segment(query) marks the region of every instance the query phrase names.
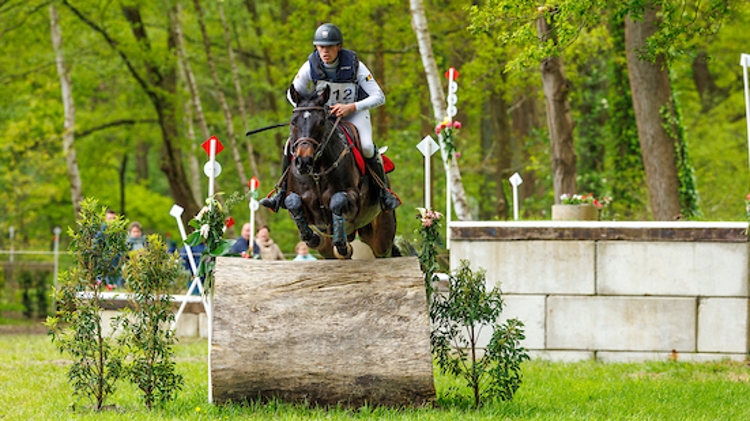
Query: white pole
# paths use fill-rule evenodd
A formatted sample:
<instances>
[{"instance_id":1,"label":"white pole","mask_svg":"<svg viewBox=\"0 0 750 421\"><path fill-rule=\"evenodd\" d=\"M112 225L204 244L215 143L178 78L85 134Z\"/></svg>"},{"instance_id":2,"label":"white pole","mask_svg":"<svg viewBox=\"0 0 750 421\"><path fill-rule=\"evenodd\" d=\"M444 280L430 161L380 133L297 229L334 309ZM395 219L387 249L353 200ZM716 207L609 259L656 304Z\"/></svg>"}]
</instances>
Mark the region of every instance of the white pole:
<instances>
[{"instance_id":1,"label":"white pole","mask_svg":"<svg viewBox=\"0 0 750 421\"><path fill-rule=\"evenodd\" d=\"M210 139L210 147L209 160L211 169L209 173L209 186L208 190L209 198L213 198L214 194L215 167L216 143L216 139L213 135ZM213 204L210 203L209 207L213 208Z\"/></svg>"},{"instance_id":2,"label":"white pole","mask_svg":"<svg viewBox=\"0 0 750 421\"><path fill-rule=\"evenodd\" d=\"M518 192L518 187L523 181L517 171L509 179L509 180L513 188L513 208L514 220L518 220L519 216Z\"/></svg>"},{"instance_id":3,"label":"white pole","mask_svg":"<svg viewBox=\"0 0 750 421\"><path fill-rule=\"evenodd\" d=\"M14 226L10 226L9 229L10 249L9 260L10 264L14 262L14 238L15 230Z\"/></svg>"},{"instance_id":4,"label":"white pole","mask_svg":"<svg viewBox=\"0 0 750 421\"><path fill-rule=\"evenodd\" d=\"M446 244L446 249L450 251L450 230L449 226L451 221L452 214L451 185L450 176L451 178L451 169L450 164L454 158L449 156L449 165L446 171Z\"/></svg>"},{"instance_id":5,"label":"white pole","mask_svg":"<svg viewBox=\"0 0 750 421\"><path fill-rule=\"evenodd\" d=\"M741 66L743 66L743 73L744 87L746 107L746 115L748 135L748 164L750 167L750 87L748 84L748 68L750 65L750 55L746 54L741 54Z\"/></svg>"}]
</instances>

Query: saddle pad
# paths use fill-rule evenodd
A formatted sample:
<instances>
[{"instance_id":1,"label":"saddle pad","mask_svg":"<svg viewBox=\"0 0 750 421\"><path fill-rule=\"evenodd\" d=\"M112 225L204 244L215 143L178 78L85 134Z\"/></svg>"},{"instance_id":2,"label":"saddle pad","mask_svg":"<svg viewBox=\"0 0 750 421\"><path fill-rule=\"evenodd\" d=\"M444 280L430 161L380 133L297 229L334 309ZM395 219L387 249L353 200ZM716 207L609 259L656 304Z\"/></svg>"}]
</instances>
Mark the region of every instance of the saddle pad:
<instances>
[{"instance_id":1,"label":"saddle pad","mask_svg":"<svg viewBox=\"0 0 750 421\"><path fill-rule=\"evenodd\" d=\"M365 165L364 158L361 151L361 146L358 141L359 140L356 134L356 127L352 124L348 122L340 122L339 127L344 134L349 144L353 146L352 149L355 159L355 161L362 175L365 175ZM385 173L391 173L395 168L395 166L391 159L381 153ZM356 137L357 142L353 141Z\"/></svg>"}]
</instances>

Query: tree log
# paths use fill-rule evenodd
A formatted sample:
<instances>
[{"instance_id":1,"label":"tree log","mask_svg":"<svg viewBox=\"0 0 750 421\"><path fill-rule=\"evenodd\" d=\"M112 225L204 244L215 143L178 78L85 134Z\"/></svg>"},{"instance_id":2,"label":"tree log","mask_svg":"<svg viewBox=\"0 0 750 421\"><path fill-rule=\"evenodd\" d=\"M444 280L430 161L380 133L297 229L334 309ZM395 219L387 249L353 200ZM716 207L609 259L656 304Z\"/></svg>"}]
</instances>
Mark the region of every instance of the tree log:
<instances>
[{"instance_id":1,"label":"tree log","mask_svg":"<svg viewBox=\"0 0 750 421\"><path fill-rule=\"evenodd\" d=\"M416 257L393 258L370 261L323 261L281 262L219 257L216 263L210 367L213 401L217 403L276 398L291 402L306 402L322 405L418 406L434 401L435 394L430 346L430 332L423 276Z\"/></svg>"}]
</instances>

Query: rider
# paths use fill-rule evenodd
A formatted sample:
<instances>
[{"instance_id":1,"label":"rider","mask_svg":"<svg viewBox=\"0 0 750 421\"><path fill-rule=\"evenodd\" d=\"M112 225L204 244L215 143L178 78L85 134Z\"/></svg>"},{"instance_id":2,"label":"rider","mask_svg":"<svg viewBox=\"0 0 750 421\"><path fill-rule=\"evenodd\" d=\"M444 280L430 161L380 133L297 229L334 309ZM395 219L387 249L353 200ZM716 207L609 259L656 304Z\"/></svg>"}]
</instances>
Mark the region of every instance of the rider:
<instances>
[{"instance_id":1,"label":"rider","mask_svg":"<svg viewBox=\"0 0 750 421\"><path fill-rule=\"evenodd\" d=\"M385 95L365 65L358 58L355 52L343 48L343 36L338 26L326 22L316 29L313 42L315 49L301 67L293 81L294 88L301 94L306 95L324 90L327 85L331 90L329 103L331 115L350 122L358 129L364 158L371 172L385 182L384 169L372 139L372 129L369 110L385 103ZM286 180L283 179L275 195L261 200L260 204L276 211L281 207L286 196ZM395 194L384 185L380 189L381 206L386 210L393 210L402 203ZM287 142L283 158L283 173L288 168L290 161L286 150L289 146ZM287 97L292 104L296 106L288 93Z\"/></svg>"}]
</instances>

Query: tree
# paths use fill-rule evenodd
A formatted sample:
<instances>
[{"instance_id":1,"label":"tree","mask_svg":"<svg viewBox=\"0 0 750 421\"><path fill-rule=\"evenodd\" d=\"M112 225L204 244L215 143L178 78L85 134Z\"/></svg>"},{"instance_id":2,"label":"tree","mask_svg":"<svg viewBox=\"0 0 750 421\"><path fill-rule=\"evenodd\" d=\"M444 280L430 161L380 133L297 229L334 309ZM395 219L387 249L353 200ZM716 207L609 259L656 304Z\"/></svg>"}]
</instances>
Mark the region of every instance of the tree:
<instances>
[{"instance_id":1,"label":"tree","mask_svg":"<svg viewBox=\"0 0 750 421\"><path fill-rule=\"evenodd\" d=\"M412 25L417 38L421 57L429 87L434 117L437 122L443 121L446 116L445 107L445 97L441 85L436 63L434 59L427 21L422 0L410 0L410 8L412 19ZM471 220L459 167L454 155L448 153L444 142L440 142L443 161L446 172L450 175L451 192L456 215L459 220Z\"/></svg>"},{"instance_id":2,"label":"tree","mask_svg":"<svg viewBox=\"0 0 750 421\"><path fill-rule=\"evenodd\" d=\"M653 62L646 60L640 56L648 38L654 35L658 28L657 14L661 8L653 2L648 3L641 17L630 15L626 20L626 43L629 75L636 121L641 146L644 166L654 220L674 220L680 215L679 182L677 172L675 146L676 139L670 136L662 116L666 114L674 117L674 108L666 60L663 54L658 54Z\"/></svg>"},{"instance_id":3,"label":"tree","mask_svg":"<svg viewBox=\"0 0 750 421\"><path fill-rule=\"evenodd\" d=\"M174 99L176 92L176 69L172 58L175 45L174 26L167 24L167 56L162 64L156 61L157 54L153 49L142 18L139 6L123 6L122 11L141 52L141 63L142 69L138 69L135 58L122 47L122 43L116 39L106 29L95 22L67 0L62 0L63 4L69 8L79 19L104 38L107 43L121 58L132 75L146 94L157 114L162 136L162 146L160 167L168 179L173 198L186 210L183 217L187 220L192 215L197 214L199 208L190 191L182 160L182 151L178 141L177 112Z\"/></svg>"},{"instance_id":4,"label":"tree","mask_svg":"<svg viewBox=\"0 0 750 421\"><path fill-rule=\"evenodd\" d=\"M56 58L57 70L59 75L65 116L62 147L63 145L63 155L65 156L68 176L70 183L71 196L75 215L80 215L80 203L83 199L82 190L82 185L77 160L75 146L75 108L72 93L72 85L70 77L70 73L65 61L62 46L63 42L56 5L54 3L49 5L51 37Z\"/></svg>"}]
</instances>

